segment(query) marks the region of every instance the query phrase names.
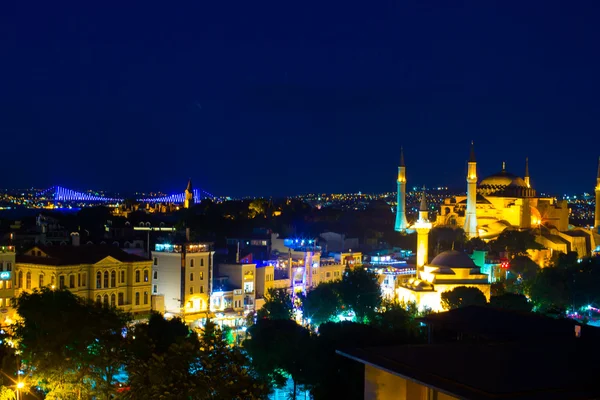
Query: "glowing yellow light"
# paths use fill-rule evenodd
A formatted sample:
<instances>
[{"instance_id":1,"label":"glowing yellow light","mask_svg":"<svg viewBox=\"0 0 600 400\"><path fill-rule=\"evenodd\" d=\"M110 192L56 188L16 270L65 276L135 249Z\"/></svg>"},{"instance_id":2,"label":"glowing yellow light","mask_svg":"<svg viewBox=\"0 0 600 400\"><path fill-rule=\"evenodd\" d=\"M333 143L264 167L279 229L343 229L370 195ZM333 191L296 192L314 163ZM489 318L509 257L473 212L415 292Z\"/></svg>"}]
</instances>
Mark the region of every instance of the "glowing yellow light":
<instances>
[{"instance_id":1,"label":"glowing yellow light","mask_svg":"<svg viewBox=\"0 0 600 400\"><path fill-rule=\"evenodd\" d=\"M23 382L18 382L16 386L17 386L18 389L23 389L25 385L24 384Z\"/></svg>"}]
</instances>

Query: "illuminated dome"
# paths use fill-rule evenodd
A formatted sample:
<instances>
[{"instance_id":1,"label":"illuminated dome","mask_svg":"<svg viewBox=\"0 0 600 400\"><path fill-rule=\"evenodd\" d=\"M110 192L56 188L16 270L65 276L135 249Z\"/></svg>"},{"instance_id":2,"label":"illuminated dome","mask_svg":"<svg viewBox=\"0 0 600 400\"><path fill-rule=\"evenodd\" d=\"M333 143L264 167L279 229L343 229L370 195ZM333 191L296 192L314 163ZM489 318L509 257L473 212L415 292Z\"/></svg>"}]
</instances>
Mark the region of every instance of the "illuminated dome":
<instances>
[{"instance_id":1,"label":"illuminated dome","mask_svg":"<svg viewBox=\"0 0 600 400\"><path fill-rule=\"evenodd\" d=\"M525 187L526 186L523 180L515 175L510 173L505 170L501 171L487 177L482 180L479 186L501 186L505 187L513 183L517 179L521 181Z\"/></svg>"},{"instance_id":2,"label":"illuminated dome","mask_svg":"<svg viewBox=\"0 0 600 400\"><path fill-rule=\"evenodd\" d=\"M433 259L430 265L441 267L450 268L478 268L473 261L466 253L454 250L450 250L441 253Z\"/></svg>"}]
</instances>

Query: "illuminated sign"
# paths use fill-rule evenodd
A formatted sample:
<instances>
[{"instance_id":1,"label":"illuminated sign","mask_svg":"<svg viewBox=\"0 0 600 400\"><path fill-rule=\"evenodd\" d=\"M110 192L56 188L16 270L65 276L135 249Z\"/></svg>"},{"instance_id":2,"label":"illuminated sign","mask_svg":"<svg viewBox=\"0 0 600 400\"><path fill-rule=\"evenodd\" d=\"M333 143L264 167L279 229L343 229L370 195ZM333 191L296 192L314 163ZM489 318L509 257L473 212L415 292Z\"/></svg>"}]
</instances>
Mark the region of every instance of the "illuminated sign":
<instances>
[{"instance_id":1,"label":"illuminated sign","mask_svg":"<svg viewBox=\"0 0 600 400\"><path fill-rule=\"evenodd\" d=\"M11 280L11 272L9 271L4 271L0 272L0 280L4 281L9 280Z\"/></svg>"}]
</instances>

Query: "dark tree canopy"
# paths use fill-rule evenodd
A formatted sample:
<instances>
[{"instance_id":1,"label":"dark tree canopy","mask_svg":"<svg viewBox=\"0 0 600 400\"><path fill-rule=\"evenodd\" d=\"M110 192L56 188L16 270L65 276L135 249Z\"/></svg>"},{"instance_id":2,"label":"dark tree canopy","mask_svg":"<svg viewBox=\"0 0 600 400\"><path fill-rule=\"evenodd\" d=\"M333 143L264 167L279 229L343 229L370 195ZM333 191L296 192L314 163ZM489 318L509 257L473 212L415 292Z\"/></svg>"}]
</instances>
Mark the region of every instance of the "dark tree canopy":
<instances>
[{"instance_id":1,"label":"dark tree canopy","mask_svg":"<svg viewBox=\"0 0 600 400\"><path fill-rule=\"evenodd\" d=\"M338 288L342 304L352 310L355 313L357 322L363 322L367 319L371 319L382 301L381 291L377 275L363 268L356 268L354 269L348 269L344 274Z\"/></svg>"},{"instance_id":2,"label":"dark tree canopy","mask_svg":"<svg viewBox=\"0 0 600 400\"><path fill-rule=\"evenodd\" d=\"M287 290L288 289L278 289L270 288L265 295L265 302L262 308L258 312L258 319L268 318L274 320L287 320L293 318L293 302L291 297Z\"/></svg>"},{"instance_id":3,"label":"dark tree canopy","mask_svg":"<svg viewBox=\"0 0 600 400\"><path fill-rule=\"evenodd\" d=\"M521 255L525 255L528 249L541 249L544 247L535 241L535 236L529 231L505 230L497 237L497 239L490 242L490 246L493 252L498 253L507 251L513 254Z\"/></svg>"},{"instance_id":4,"label":"dark tree canopy","mask_svg":"<svg viewBox=\"0 0 600 400\"><path fill-rule=\"evenodd\" d=\"M506 293L499 296L492 296L490 299L490 305L491 307L504 309L516 311L521 311L528 312L532 310L533 305L523 294Z\"/></svg>"},{"instance_id":5,"label":"dark tree canopy","mask_svg":"<svg viewBox=\"0 0 600 400\"><path fill-rule=\"evenodd\" d=\"M477 288L473 287L459 286L450 291L445 292L441 294L441 299L442 307L446 310L450 310L473 305L484 306L487 302L486 298L483 292Z\"/></svg>"},{"instance_id":6,"label":"dark tree canopy","mask_svg":"<svg viewBox=\"0 0 600 400\"><path fill-rule=\"evenodd\" d=\"M310 319L310 323L317 326L332 319L334 317L339 314L342 305L338 293L338 288L339 284L336 281L331 283L322 283L308 292L302 300L303 314L304 319L306 320Z\"/></svg>"}]
</instances>

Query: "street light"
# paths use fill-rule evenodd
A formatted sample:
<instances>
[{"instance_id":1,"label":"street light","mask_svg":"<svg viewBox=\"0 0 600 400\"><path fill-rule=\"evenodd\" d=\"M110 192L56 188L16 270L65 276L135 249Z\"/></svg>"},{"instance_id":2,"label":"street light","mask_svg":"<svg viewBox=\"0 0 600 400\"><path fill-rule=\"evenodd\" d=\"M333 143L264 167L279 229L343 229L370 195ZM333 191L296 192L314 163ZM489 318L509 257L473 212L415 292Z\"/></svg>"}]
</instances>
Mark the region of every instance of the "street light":
<instances>
[{"instance_id":1,"label":"street light","mask_svg":"<svg viewBox=\"0 0 600 400\"><path fill-rule=\"evenodd\" d=\"M17 391L16 389L16 400L20 400L20 395L21 389L23 389L25 385L24 382L20 381L16 384Z\"/></svg>"}]
</instances>

